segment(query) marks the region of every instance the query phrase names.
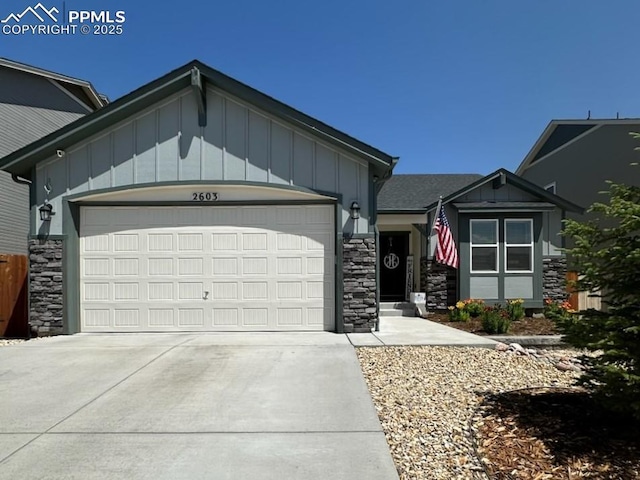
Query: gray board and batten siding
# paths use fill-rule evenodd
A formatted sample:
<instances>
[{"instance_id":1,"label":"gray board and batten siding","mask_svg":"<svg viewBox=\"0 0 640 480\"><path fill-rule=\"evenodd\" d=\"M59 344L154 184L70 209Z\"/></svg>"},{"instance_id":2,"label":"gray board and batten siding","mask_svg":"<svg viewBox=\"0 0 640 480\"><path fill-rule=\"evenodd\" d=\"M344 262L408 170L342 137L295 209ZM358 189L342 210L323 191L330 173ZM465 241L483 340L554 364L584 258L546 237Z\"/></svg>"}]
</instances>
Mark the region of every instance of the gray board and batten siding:
<instances>
[{"instance_id":1,"label":"gray board and batten siding","mask_svg":"<svg viewBox=\"0 0 640 480\"><path fill-rule=\"evenodd\" d=\"M105 130L68 148L62 158L53 157L39 163L36 168L36 185L49 185L51 190L48 199L56 212L63 212L63 197L74 195L155 184L201 184L205 182L246 183L278 187L296 187L326 193L342 200L342 227L344 231L357 234L370 233L370 174L368 162L349 155L332 145L323 142L227 93L208 85L206 93L207 103L206 126L199 126L197 98L191 88L184 89ZM44 188L38 188L31 213L37 234L41 227L35 206L42 205L46 197ZM55 215L50 223L48 234L62 234L62 215ZM361 219L355 222L349 218L349 205L357 200L361 208Z\"/></svg>"}]
</instances>

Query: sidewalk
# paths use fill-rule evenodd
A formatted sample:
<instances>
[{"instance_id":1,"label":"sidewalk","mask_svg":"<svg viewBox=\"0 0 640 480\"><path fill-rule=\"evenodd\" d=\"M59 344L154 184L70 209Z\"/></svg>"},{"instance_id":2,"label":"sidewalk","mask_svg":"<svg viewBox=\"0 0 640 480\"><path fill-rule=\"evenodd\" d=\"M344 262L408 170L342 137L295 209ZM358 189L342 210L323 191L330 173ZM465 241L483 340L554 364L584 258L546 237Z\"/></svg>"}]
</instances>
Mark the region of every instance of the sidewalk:
<instances>
[{"instance_id":1,"label":"sidewalk","mask_svg":"<svg viewBox=\"0 0 640 480\"><path fill-rule=\"evenodd\" d=\"M497 342L488 338L476 335L446 326L424 319L416 317L380 317L380 331L369 333L351 333L347 335L352 344L357 347L362 346L390 346L413 345L450 346L468 346L486 348L493 348Z\"/></svg>"}]
</instances>

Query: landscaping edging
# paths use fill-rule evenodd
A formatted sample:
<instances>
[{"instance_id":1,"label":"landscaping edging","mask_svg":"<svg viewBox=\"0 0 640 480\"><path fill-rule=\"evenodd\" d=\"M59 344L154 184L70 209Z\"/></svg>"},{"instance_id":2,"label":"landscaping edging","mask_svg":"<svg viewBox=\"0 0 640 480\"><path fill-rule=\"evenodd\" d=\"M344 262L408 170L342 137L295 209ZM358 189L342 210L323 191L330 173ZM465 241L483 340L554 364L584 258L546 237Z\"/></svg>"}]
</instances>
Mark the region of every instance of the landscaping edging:
<instances>
[{"instance_id":1,"label":"landscaping edging","mask_svg":"<svg viewBox=\"0 0 640 480\"><path fill-rule=\"evenodd\" d=\"M487 338L499 342L507 344L516 343L525 346L537 346L541 347L558 346L568 346L563 340L561 335L533 335L527 336L505 335L488 335Z\"/></svg>"}]
</instances>

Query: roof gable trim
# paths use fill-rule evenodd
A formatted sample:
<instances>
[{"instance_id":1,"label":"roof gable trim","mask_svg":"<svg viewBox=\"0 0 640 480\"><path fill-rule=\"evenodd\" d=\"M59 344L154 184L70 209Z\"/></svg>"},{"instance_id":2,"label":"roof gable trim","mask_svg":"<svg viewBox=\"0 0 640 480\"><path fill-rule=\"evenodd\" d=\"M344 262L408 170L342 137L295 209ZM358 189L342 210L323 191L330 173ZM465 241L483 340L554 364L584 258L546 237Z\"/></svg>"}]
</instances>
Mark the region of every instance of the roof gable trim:
<instances>
[{"instance_id":1,"label":"roof gable trim","mask_svg":"<svg viewBox=\"0 0 640 480\"><path fill-rule=\"evenodd\" d=\"M499 180L499 184L503 184L502 178L504 178L504 184L509 183L529 193L556 205L564 210L580 213L584 212L583 208L559 196L545 190L523 178L516 175L504 169L499 169L474 183L447 196L442 199L442 205L446 204L492 181ZM439 203L435 202L425 208L428 211L434 210ZM500 185L494 185L495 187Z\"/></svg>"},{"instance_id":2,"label":"roof gable trim","mask_svg":"<svg viewBox=\"0 0 640 480\"><path fill-rule=\"evenodd\" d=\"M390 171L396 163L397 159L325 124L287 105L197 61L193 61L188 64L173 71L143 86L99 110L7 156L0 164L0 168L6 169L12 173L25 174L32 167L60 148L66 148L125 118L130 110L139 110L162 98L192 84L192 75L195 68L206 78L208 86L213 86L227 93L237 97L318 137L364 159L384 172Z\"/></svg>"}]
</instances>

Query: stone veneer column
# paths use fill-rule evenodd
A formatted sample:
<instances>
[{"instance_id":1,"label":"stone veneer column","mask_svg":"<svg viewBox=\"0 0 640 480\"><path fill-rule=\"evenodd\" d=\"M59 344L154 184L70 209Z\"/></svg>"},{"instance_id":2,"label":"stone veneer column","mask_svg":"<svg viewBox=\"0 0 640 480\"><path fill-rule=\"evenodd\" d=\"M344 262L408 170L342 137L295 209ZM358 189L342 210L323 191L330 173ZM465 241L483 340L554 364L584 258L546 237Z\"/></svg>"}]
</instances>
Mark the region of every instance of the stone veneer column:
<instances>
[{"instance_id":1,"label":"stone veneer column","mask_svg":"<svg viewBox=\"0 0 640 480\"><path fill-rule=\"evenodd\" d=\"M30 297L30 307L29 318L31 327L39 336L46 335L55 335L63 333L63 272L62 268L63 248L63 240L39 239L31 239L29 243L30 281L29 293Z\"/></svg>"},{"instance_id":2,"label":"stone veneer column","mask_svg":"<svg viewBox=\"0 0 640 480\"><path fill-rule=\"evenodd\" d=\"M437 263L426 257L421 257L421 270L420 287L426 294L426 306L428 310L440 310L447 309L448 306L456 302L456 271Z\"/></svg>"},{"instance_id":3,"label":"stone veneer column","mask_svg":"<svg viewBox=\"0 0 640 480\"><path fill-rule=\"evenodd\" d=\"M561 302L567 300L568 296L566 285L567 263L566 257L543 257L543 296L546 300L548 298L552 300Z\"/></svg>"},{"instance_id":4,"label":"stone veneer column","mask_svg":"<svg viewBox=\"0 0 640 480\"><path fill-rule=\"evenodd\" d=\"M374 328L377 317L376 290L376 249L375 238L345 238L343 240L343 280L344 284L343 311L344 329L345 333L358 332L370 332Z\"/></svg>"}]
</instances>

